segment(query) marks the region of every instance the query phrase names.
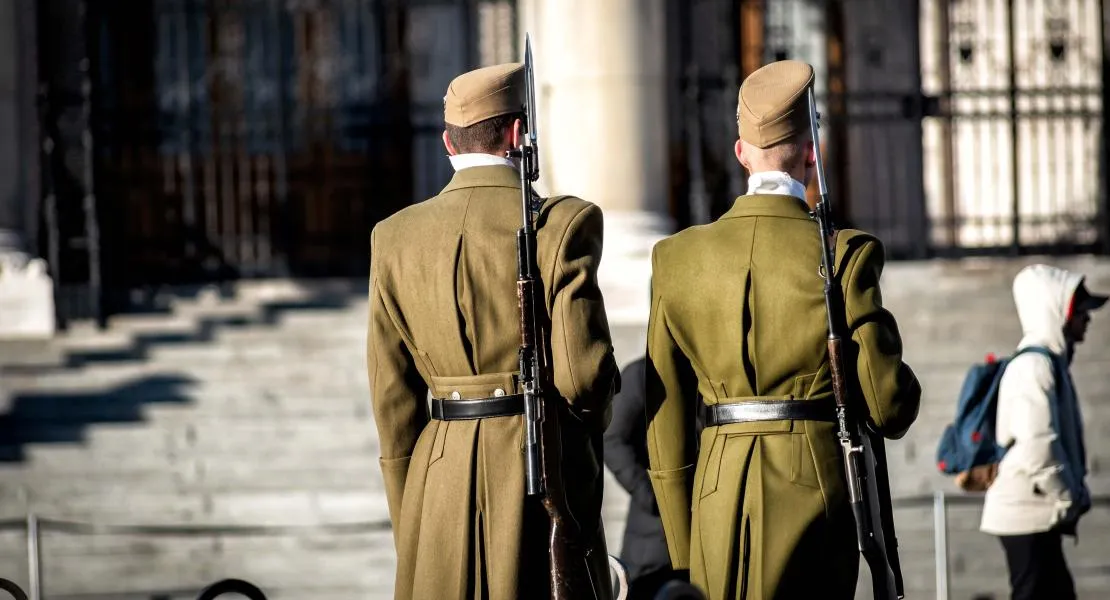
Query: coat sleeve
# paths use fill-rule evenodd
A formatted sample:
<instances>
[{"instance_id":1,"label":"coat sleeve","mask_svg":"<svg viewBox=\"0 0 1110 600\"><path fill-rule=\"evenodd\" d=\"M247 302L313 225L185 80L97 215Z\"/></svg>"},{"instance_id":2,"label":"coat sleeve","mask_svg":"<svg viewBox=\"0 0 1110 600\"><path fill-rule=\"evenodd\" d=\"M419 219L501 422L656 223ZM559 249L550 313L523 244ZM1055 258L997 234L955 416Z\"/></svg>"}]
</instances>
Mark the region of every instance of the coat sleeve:
<instances>
[{"instance_id":1,"label":"coat sleeve","mask_svg":"<svg viewBox=\"0 0 1110 600\"><path fill-rule=\"evenodd\" d=\"M691 364L680 348L668 326L665 301L657 292L653 292L648 323L645 406L647 426L647 442L650 467L649 474L655 494L672 564L675 569L688 569L690 558L691 492L696 454L694 417L697 399L697 381ZM653 289L658 290L654 282L659 272L655 264L657 253L653 252Z\"/></svg>"},{"instance_id":2,"label":"coat sleeve","mask_svg":"<svg viewBox=\"0 0 1110 600\"><path fill-rule=\"evenodd\" d=\"M380 442L380 466L383 476L389 512L395 539L400 525L399 519L409 462L418 436L428 420L426 405L427 386L422 378L390 312L392 305L387 302L382 287L381 267L375 245L376 229L371 236L371 261L367 347L367 368L373 411Z\"/></svg>"},{"instance_id":3,"label":"coat sleeve","mask_svg":"<svg viewBox=\"0 0 1110 600\"><path fill-rule=\"evenodd\" d=\"M567 399L576 415L584 419L600 418L603 426L608 424L612 394L619 389L619 372L614 356L604 303L597 277L597 272L602 254L603 219L601 211L596 205L589 204L573 217L559 244L552 277L551 316L551 348L554 382L562 396Z\"/></svg>"},{"instance_id":4,"label":"coat sleeve","mask_svg":"<svg viewBox=\"0 0 1110 600\"><path fill-rule=\"evenodd\" d=\"M645 450L636 446L643 443L644 417L643 377L644 373L644 361L641 359L627 366L621 373L622 389L613 399L613 418L604 434L604 461L622 487L632 496L633 501L652 497L651 484L645 467L638 458ZM653 509L649 506L644 508Z\"/></svg>"},{"instance_id":5,"label":"coat sleeve","mask_svg":"<svg viewBox=\"0 0 1110 600\"><path fill-rule=\"evenodd\" d=\"M1052 450L1058 436L1052 425L1053 420L1050 407L1057 401L1054 373L1048 358L1033 354L1016 357L1008 366L999 387L996 429L997 442L1003 446L1013 445L1006 453L1006 462L1031 480L1036 489L1029 492L1043 494L1055 500L1061 517L1066 513L1071 503L1071 494L1062 476L1063 467Z\"/></svg>"},{"instance_id":6,"label":"coat sleeve","mask_svg":"<svg viewBox=\"0 0 1110 600\"><path fill-rule=\"evenodd\" d=\"M883 307L879 283L885 260L884 248L878 239L867 235L855 238L863 243L850 259L843 283L847 324L856 349L856 364L859 386L867 405L872 424L877 432L890 439L900 439L917 417L920 405L921 387L913 371L902 360L903 347L896 321L891 313Z\"/></svg>"}]
</instances>

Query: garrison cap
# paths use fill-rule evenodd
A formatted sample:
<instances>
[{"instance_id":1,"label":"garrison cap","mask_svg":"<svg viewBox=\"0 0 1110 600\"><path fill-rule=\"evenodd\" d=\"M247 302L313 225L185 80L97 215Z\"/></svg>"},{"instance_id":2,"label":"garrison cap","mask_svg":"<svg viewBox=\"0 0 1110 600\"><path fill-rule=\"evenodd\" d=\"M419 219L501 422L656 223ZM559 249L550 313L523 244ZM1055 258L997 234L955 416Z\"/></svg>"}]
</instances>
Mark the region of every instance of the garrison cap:
<instances>
[{"instance_id":1,"label":"garrison cap","mask_svg":"<svg viewBox=\"0 0 1110 600\"><path fill-rule=\"evenodd\" d=\"M758 69L748 76L741 86L738 99L737 116L740 139L759 148L766 148L810 129L807 88L814 82L814 70L808 63L792 60L784 60L771 63Z\"/></svg>"},{"instance_id":2,"label":"garrison cap","mask_svg":"<svg viewBox=\"0 0 1110 600\"><path fill-rule=\"evenodd\" d=\"M481 121L502 115L522 111L525 100L525 71L523 63L508 63L477 69L460 75L451 82L444 98L444 117L446 123L461 127L467 127Z\"/></svg>"}]
</instances>

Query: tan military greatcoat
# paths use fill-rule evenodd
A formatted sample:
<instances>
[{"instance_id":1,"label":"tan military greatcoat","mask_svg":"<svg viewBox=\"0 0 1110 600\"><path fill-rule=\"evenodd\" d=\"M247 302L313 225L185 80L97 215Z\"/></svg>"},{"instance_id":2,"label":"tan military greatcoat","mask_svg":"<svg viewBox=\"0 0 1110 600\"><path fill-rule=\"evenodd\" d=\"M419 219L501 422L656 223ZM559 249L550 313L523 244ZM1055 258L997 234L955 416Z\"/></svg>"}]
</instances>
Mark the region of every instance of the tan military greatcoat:
<instances>
[{"instance_id":1,"label":"tan military greatcoat","mask_svg":"<svg viewBox=\"0 0 1110 600\"><path fill-rule=\"evenodd\" d=\"M497 388L515 394L520 337L516 290L516 232L522 224L519 173L506 166L482 166L460 170L438 196L400 211L374 228L372 239L368 369L384 479L398 557L395 599L513 599L546 597L547 560L546 519L535 500L525 501L522 444L522 416L446 422L428 419L426 393L442 399L457 391L462 399L490 397ZM577 521L596 534L594 548L595 570L608 598L608 570L600 517L603 475L600 443L612 394L619 379L603 303L596 277L602 247L602 216L599 208L579 198L547 200L538 219L537 260L545 291L542 299L551 321L550 344L557 401L569 403L575 418L563 418L564 475Z\"/></svg>"},{"instance_id":2,"label":"tan military greatcoat","mask_svg":"<svg viewBox=\"0 0 1110 600\"><path fill-rule=\"evenodd\" d=\"M826 342L827 332L818 230L803 201L789 195L740 196L733 208L714 224L689 228L657 244L653 254L652 301L648 334L647 409L650 470L674 567L690 570L691 581L713 600L791 598L851 599L860 561L833 422L789 420L737 423L707 427L695 438L695 415L702 404L761 400L830 401L831 391ZM847 380L878 431L892 438L901 437L917 416L920 388L914 374L902 361L902 345L894 318L883 308L878 281L885 261L879 240L860 231L841 231L836 248L836 276L845 294Z\"/></svg>"}]
</instances>

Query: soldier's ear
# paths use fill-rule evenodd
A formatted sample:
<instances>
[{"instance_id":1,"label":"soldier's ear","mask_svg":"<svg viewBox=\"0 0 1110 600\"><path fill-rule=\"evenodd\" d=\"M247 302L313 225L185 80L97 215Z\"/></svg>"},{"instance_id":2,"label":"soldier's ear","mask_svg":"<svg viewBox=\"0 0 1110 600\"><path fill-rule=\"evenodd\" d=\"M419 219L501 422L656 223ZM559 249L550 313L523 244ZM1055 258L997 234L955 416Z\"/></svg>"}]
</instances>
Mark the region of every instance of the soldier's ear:
<instances>
[{"instance_id":1,"label":"soldier's ear","mask_svg":"<svg viewBox=\"0 0 1110 600\"><path fill-rule=\"evenodd\" d=\"M442 137L444 145L449 155L452 156L457 155L458 153L451 142L446 130L443 131Z\"/></svg>"},{"instance_id":2,"label":"soldier's ear","mask_svg":"<svg viewBox=\"0 0 1110 600\"><path fill-rule=\"evenodd\" d=\"M510 143L512 148L517 148L521 145L522 129L522 121L518 118L513 121L510 131Z\"/></svg>"},{"instance_id":3,"label":"soldier's ear","mask_svg":"<svg viewBox=\"0 0 1110 600\"><path fill-rule=\"evenodd\" d=\"M742 140L738 139L735 143L734 150L735 155L739 163L746 169L748 169L748 165L746 160L743 154L743 145Z\"/></svg>"},{"instance_id":4,"label":"soldier's ear","mask_svg":"<svg viewBox=\"0 0 1110 600\"><path fill-rule=\"evenodd\" d=\"M806 166L809 167L815 166L817 160L814 142L810 140L806 142Z\"/></svg>"}]
</instances>

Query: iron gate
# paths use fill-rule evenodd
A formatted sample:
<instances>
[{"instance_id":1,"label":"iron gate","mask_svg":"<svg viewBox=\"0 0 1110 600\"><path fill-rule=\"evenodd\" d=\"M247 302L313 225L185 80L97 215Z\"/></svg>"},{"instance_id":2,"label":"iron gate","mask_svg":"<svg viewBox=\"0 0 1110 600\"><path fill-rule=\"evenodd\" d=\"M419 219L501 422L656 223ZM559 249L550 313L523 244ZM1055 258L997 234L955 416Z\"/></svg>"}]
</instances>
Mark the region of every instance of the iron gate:
<instances>
[{"instance_id":1,"label":"iron gate","mask_svg":"<svg viewBox=\"0 0 1110 600\"><path fill-rule=\"evenodd\" d=\"M367 276L370 230L377 221L441 188L451 174L440 147L442 94L451 77L478 64L511 59L515 11L510 0L234 0L49 0L40 17L42 50L59 57L43 67L44 131L53 132L48 158L46 226L59 288L59 324L71 317L100 316L135 307L136 292L159 286L214 282L246 277ZM478 44L482 28L507 40L503 45Z\"/></svg>"},{"instance_id":2,"label":"iron gate","mask_svg":"<svg viewBox=\"0 0 1110 600\"><path fill-rule=\"evenodd\" d=\"M1104 106L1107 69L1104 2L1100 0L923 0L922 63L926 92L937 99L925 122L926 174L930 197L931 245L940 252L1086 252L1110 250L1108 236Z\"/></svg>"},{"instance_id":3,"label":"iron gate","mask_svg":"<svg viewBox=\"0 0 1110 600\"><path fill-rule=\"evenodd\" d=\"M1100 0L694 0L675 7L678 60L671 59L679 90L671 101L676 150L675 216L680 226L717 218L744 189L744 176L733 157L735 94L743 77L766 62L793 57L814 64L827 173L839 224L870 230L884 240L890 258L919 258L987 253L1064 253L1110 251L1107 191L1106 125L1102 115L1107 70L1104 1Z\"/></svg>"}]
</instances>

